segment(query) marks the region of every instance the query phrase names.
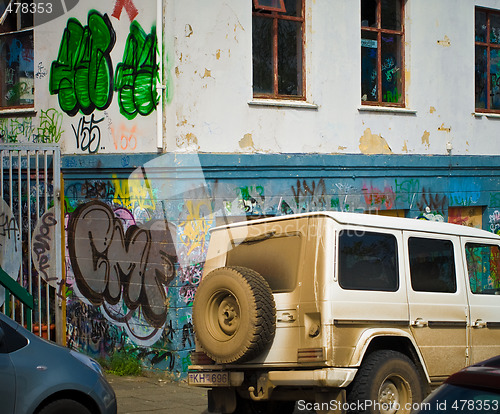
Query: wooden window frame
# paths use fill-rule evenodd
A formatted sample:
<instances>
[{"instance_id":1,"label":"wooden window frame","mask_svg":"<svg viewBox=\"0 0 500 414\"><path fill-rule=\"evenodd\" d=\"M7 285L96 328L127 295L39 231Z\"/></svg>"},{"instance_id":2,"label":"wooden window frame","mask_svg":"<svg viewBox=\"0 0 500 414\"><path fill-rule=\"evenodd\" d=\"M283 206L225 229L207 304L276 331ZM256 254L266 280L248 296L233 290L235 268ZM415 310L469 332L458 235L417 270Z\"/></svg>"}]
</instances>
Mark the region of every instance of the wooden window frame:
<instances>
[{"instance_id":1,"label":"wooden window frame","mask_svg":"<svg viewBox=\"0 0 500 414\"><path fill-rule=\"evenodd\" d=\"M265 13L260 13L259 10L252 12L252 18L256 17L261 18L268 18L273 20L272 29L272 35L273 39L272 43L273 55L273 60L272 64L273 68L273 93L257 93L253 92L253 97L260 99L281 99L306 101L305 54L305 0L301 0L301 16L286 16L277 11L265 10ZM302 93L299 95L289 95L279 94L278 69L278 20L287 20L301 23L302 27L301 34L302 38L301 45L301 64L302 72L301 81Z\"/></svg>"},{"instance_id":2,"label":"wooden window frame","mask_svg":"<svg viewBox=\"0 0 500 414\"><path fill-rule=\"evenodd\" d=\"M4 36L11 36L17 34L26 33L31 31L33 39L33 51L35 51L34 36L35 36L34 25L34 15L33 18L33 22L31 26L22 26L22 17L21 13L16 13L16 29L9 31L5 31L0 30L0 38ZM4 106L0 105L0 114L2 111L17 110L30 110L34 108L35 104L35 95L34 91L35 87L34 83L35 81L35 66L33 61L33 104L28 104ZM6 10L3 15L0 15L1 21L2 25L7 17ZM30 2L20 0L19 3L28 3ZM6 7L14 2L11 0ZM4 78L5 80L5 73Z\"/></svg>"},{"instance_id":3,"label":"wooden window frame","mask_svg":"<svg viewBox=\"0 0 500 414\"><path fill-rule=\"evenodd\" d=\"M405 106L405 78L404 74L405 62L405 6L404 8L405 1L401 0L401 30L383 29L381 21L382 19L381 6L382 0L377 0L376 13L376 27L361 26L361 33L365 32L377 33L377 71L378 75L377 84L377 88L378 94L377 101L361 101L362 105L371 106L382 106L404 108ZM401 36L401 68L402 72L401 79L401 89L402 103L386 102L383 101L381 67L382 69L382 49L381 44L383 34L397 35Z\"/></svg>"},{"instance_id":4,"label":"wooden window frame","mask_svg":"<svg viewBox=\"0 0 500 414\"><path fill-rule=\"evenodd\" d=\"M255 8L260 10L264 10L280 12L285 12L285 9L284 0L278 0L280 4L280 6L278 7L266 6L259 4L260 0L253 0Z\"/></svg>"},{"instance_id":5,"label":"wooden window frame","mask_svg":"<svg viewBox=\"0 0 500 414\"><path fill-rule=\"evenodd\" d=\"M486 31L486 42L482 42L474 41L474 47L480 46L481 47L486 47L486 57L487 61L486 66L486 76L487 100L486 98L487 108L480 108L476 107L476 96L474 96L474 102L475 112L482 113L500 113L500 109L491 109L491 93L492 89L491 85L490 66L490 53L491 49L500 49L500 43L490 43L490 15L498 15L500 18L500 11L481 7L475 7L474 13L478 11L486 13L486 22L487 26ZM475 58L476 56L476 50L475 53ZM476 31L475 36L476 38Z\"/></svg>"}]
</instances>

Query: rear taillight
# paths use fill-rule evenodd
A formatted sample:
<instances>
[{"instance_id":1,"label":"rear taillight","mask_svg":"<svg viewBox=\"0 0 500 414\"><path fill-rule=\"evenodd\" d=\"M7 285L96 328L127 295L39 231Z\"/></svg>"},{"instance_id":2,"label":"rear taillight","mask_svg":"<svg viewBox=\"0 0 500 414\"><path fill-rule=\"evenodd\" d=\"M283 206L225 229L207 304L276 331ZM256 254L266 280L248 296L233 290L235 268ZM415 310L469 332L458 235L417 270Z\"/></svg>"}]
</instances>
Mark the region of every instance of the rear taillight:
<instances>
[{"instance_id":1,"label":"rear taillight","mask_svg":"<svg viewBox=\"0 0 500 414\"><path fill-rule=\"evenodd\" d=\"M323 361L325 360L323 348L300 348L302 349L298 349L297 361L302 363L309 362L318 362Z\"/></svg>"},{"instance_id":2,"label":"rear taillight","mask_svg":"<svg viewBox=\"0 0 500 414\"><path fill-rule=\"evenodd\" d=\"M213 365L214 361L205 354L205 353L197 351L195 351L191 353L191 364L194 365Z\"/></svg>"}]
</instances>

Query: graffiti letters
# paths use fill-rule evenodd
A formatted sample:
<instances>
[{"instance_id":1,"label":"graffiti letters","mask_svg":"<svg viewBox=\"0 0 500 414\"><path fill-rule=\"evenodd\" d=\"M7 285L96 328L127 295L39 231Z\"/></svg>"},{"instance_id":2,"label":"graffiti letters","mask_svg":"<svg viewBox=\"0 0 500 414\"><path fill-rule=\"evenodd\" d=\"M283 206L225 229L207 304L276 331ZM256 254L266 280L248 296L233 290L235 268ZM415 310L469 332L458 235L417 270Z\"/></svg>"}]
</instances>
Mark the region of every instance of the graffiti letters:
<instances>
[{"instance_id":1,"label":"graffiti letters","mask_svg":"<svg viewBox=\"0 0 500 414\"><path fill-rule=\"evenodd\" d=\"M126 118L133 119L138 114L145 116L150 114L156 107L159 101L159 96L156 91L156 84L159 74L159 66L157 62L157 47L156 28L153 26L151 33L147 35L137 21L133 21L130 27L130 32L127 40L122 63L117 64L115 78L115 90L118 91L120 111Z\"/></svg>"},{"instance_id":2,"label":"graffiti letters","mask_svg":"<svg viewBox=\"0 0 500 414\"><path fill-rule=\"evenodd\" d=\"M132 0L117 0L113 11L112 16L118 19L119 21L122 11L124 7L129 17L130 21L132 21L137 17L138 13L138 11L134 4Z\"/></svg>"},{"instance_id":3,"label":"graffiti letters","mask_svg":"<svg viewBox=\"0 0 500 414\"><path fill-rule=\"evenodd\" d=\"M108 107L112 99L113 74L110 53L115 43L115 32L107 15L103 15L93 9L88 16L88 25L84 27L75 17L69 19L61 41L57 60L52 63L50 74L49 89L51 94L58 94L59 103L62 110L72 117L80 110L86 115L91 114L96 108L102 110Z\"/></svg>"},{"instance_id":4,"label":"graffiti letters","mask_svg":"<svg viewBox=\"0 0 500 414\"><path fill-rule=\"evenodd\" d=\"M122 299L129 310L134 311L140 307L147 322L158 329L165 323L167 310L166 301L166 287L175 276L174 265L177 259L171 234L172 226L164 220L152 221L140 226L132 225L124 231L122 222L117 218L109 206L99 201L93 201L78 207L72 215L68 224L68 250L77 286L82 295L93 304L97 306L104 304L115 305Z\"/></svg>"},{"instance_id":5,"label":"graffiti letters","mask_svg":"<svg viewBox=\"0 0 500 414\"><path fill-rule=\"evenodd\" d=\"M101 133L100 128L98 124L104 120L104 118L96 120L94 119L94 115L93 113L88 121L85 116L82 116L78 124L78 126L76 129L73 124L72 127L75 136L77 148L84 152L95 153L99 150L100 144Z\"/></svg>"},{"instance_id":6,"label":"graffiti letters","mask_svg":"<svg viewBox=\"0 0 500 414\"><path fill-rule=\"evenodd\" d=\"M55 238L57 235L55 232L57 221L54 214L54 210L50 209L41 217L37 226L34 231L32 241L33 262L35 267L38 271L44 280L54 287L56 287L56 281L59 279L57 275L51 275L50 269L55 270L55 265L54 261L56 257L54 253L55 245Z\"/></svg>"}]
</instances>

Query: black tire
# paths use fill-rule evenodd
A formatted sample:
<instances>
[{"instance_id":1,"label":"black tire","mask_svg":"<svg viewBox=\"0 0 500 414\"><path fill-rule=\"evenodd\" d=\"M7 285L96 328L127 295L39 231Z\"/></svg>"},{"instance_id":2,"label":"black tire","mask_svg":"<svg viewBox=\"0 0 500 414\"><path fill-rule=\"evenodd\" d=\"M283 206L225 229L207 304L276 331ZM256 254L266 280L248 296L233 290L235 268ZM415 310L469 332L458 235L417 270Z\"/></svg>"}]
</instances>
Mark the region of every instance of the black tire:
<instances>
[{"instance_id":1,"label":"black tire","mask_svg":"<svg viewBox=\"0 0 500 414\"><path fill-rule=\"evenodd\" d=\"M198 341L205 353L217 363L230 363L247 361L254 358L264 351L273 340L275 333L275 325L276 311L272 292L266 280L256 271L242 267L223 267L214 270L202 279L195 295L193 306L193 326Z\"/></svg>"},{"instance_id":2,"label":"black tire","mask_svg":"<svg viewBox=\"0 0 500 414\"><path fill-rule=\"evenodd\" d=\"M414 363L404 354L389 350L382 350L374 352L368 356L361 366L350 388L347 398L350 407L359 407L363 409L347 411L351 413L382 414L404 414L412 412L412 406L422 401L422 385L420 376Z\"/></svg>"},{"instance_id":3,"label":"black tire","mask_svg":"<svg viewBox=\"0 0 500 414\"><path fill-rule=\"evenodd\" d=\"M90 410L80 403L74 400L68 399L60 399L62 400L57 400L50 403L42 409L39 413L40 414L93 414Z\"/></svg>"}]
</instances>

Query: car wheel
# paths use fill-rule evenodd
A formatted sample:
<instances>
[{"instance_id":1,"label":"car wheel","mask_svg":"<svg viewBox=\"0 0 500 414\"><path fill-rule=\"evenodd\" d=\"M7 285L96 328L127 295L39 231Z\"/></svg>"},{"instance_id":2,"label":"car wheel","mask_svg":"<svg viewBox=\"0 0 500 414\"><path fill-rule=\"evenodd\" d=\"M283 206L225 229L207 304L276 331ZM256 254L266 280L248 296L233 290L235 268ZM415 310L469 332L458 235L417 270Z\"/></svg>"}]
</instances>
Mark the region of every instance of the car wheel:
<instances>
[{"instance_id":1,"label":"car wheel","mask_svg":"<svg viewBox=\"0 0 500 414\"><path fill-rule=\"evenodd\" d=\"M275 318L276 313L273 295L268 283L261 275L254 270L242 267L223 267L214 270L202 279L195 295L193 306L193 326L198 341L205 353L217 363L230 363L247 361L256 357L272 342L275 332Z\"/></svg>"},{"instance_id":2,"label":"car wheel","mask_svg":"<svg viewBox=\"0 0 500 414\"><path fill-rule=\"evenodd\" d=\"M412 406L422 400L422 389L420 377L416 368L412 361L405 355L395 351L383 350L376 351L369 355L360 368L351 386L347 399L350 407L360 408L349 412L355 413L378 414L403 414L412 412Z\"/></svg>"},{"instance_id":3,"label":"car wheel","mask_svg":"<svg viewBox=\"0 0 500 414\"><path fill-rule=\"evenodd\" d=\"M69 399L60 399L62 400L57 400L50 403L41 410L38 414L69 414L67 413L76 414L92 414L90 410L80 403L76 401Z\"/></svg>"}]
</instances>

